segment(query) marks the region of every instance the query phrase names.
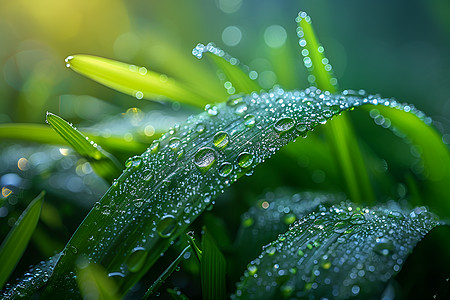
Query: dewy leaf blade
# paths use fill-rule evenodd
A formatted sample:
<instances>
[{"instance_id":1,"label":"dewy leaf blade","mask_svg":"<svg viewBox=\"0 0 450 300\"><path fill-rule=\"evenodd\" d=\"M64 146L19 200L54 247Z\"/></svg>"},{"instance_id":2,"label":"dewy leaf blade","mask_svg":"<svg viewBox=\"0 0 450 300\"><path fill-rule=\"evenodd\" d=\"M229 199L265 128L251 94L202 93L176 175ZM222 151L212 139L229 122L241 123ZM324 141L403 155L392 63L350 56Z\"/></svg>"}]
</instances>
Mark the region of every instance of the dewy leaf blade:
<instances>
[{"instance_id":1,"label":"dewy leaf blade","mask_svg":"<svg viewBox=\"0 0 450 300\"><path fill-rule=\"evenodd\" d=\"M362 207L346 201L338 205L329 207L320 207L314 212L295 222L285 234L279 235L278 239L267 245L259 257L251 262L244 274L244 278L238 285L236 298L249 299L312 298L329 298L344 299L355 297L362 299L372 299L380 297L389 279L397 274L408 256L419 241L438 224L436 217L423 208L417 208L411 211L402 209L395 203L389 205L370 208Z\"/></svg>"},{"instance_id":2,"label":"dewy leaf blade","mask_svg":"<svg viewBox=\"0 0 450 300\"><path fill-rule=\"evenodd\" d=\"M364 201L371 204L375 201L366 166L356 138L349 120L345 114L338 118L328 127L327 136L331 142L331 146L335 154L344 177L350 199L357 203ZM324 49L317 39L312 26L310 17L304 12L299 12L298 16L296 20L298 23L297 34L300 39L299 44L303 48L302 53L304 57L304 63L310 74L309 80L311 84L316 84L318 88L334 93L338 91L337 79L333 76L332 67L324 53Z\"/></svg>"},{"instance_id":3,"label":"dewy leaf blade","mask_svg":"<svg viewBox=\"0 0 450 300\"><path fill-rule=\"evenodd\" d=\"M202 255L200 265L203 299L206 300L225 299L226 293L226 284L225 279L226 263L225 258L217 246L211 235L207 232L206 228L203 228L202 243Z\"/></svg>"},{"instance_id":4,"label":"dewy leaf blade","mask_svg":"<svg viewBox=\"0 0 450 300\"><path fill-rule=\"evenodd\" d=\"M186 122L175 126L158 140L153 142L145 153L129 160L127 167L85 219L67 245L56 267L43 296L48 297L59 297L64 290L64 297L77 297L75 279L70 275L76 267L74 263L80 255L87 257L91 262L102 265L111 276L117 278L120 296L124 295L148 270L177 237L186 232L188 227L226 188L277 152L282 147L345 110L365 104L390 106L394 109L403 109L395 100L369 96L363 98L351 95L323 93L315 88L310 88L303 91L286 91L278 89L265 93L230 98L227 102L211 107L211 110L189 118Z\"/></svg>"},{"instance_id":5,"label":"dewy leaf blade","mask_svg":"<svg viewBox=\"0 0 450 300\"><path fill-rule=\"evenodd\" d=\"M14 270L17 264L26 248L31 237L38 222L45 192L41 192L28 206L20 216L0 247L0 289L4 286L10 275Z\"/></svg>"},{"instance_id":6,"label":"dewy leaf blade","mask_svg":"<svg viewBox=\"0 0 450 300\"><path fill-rule=\"evenodd\" d=\"M232 84L235 91L230 94L241 93L250 94L253 92L260 92L262 88L258 85L256 81L252 80L241 68L237 59L224 52L224 51L218 48L214 44L210 43L208 45L198 44L196 48L193 50L193 54L200 59L205 55L221 70L223 71L228 81ZM224 86L230 91L231 87Z\"/></svg>"},{"instance_id":7,"label":"dewy leaf blade","mask_svg":"<svg viewBox=\"0 0 450 300\"><path fill-rule=\"evenodd\" d=\"M92 141L91 141L79 131L66 121L57 115L47 112L46 120L57 133L68 142L77 153L87 159L96 173L101 177L110 182L120 173L121 168L119 162L110 154L100 148Z\"/></svg>"},{"instance_id":8,"label":"dewy leaf blade","mask_svg":"<svg viewBox=\"0 0 450 300\"><path fill-rule=\"evenodd\" d=\"M100 57L85 55L74 55L66 58L67 66L76 72L85 76L106 86L140 99L160 99L162 96L166 98L190 105L202 108L212 100L203 97L201 91L192 90L191 88L165 75L148 70L144 67L140 67ZM223 99L213 99L220 102Z\"/></svg>"}]
</instances>

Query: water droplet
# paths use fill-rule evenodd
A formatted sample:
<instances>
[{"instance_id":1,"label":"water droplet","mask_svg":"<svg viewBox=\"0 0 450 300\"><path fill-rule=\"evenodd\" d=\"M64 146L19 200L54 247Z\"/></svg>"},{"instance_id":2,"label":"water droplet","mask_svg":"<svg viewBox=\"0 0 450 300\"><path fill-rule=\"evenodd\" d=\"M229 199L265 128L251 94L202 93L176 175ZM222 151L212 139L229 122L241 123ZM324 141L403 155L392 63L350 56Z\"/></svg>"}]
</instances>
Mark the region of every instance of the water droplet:
<instances>
[{"instance_id":1,"label":"water droplet","mask_svg":"<svg viewBox=\"0 0 450 300\"><path fill-rule=\"evenodd\" d=\"M244 117L244 125L248 128L250 128L254 126L256 122L256 119L254 115L249 114Z\"/></svg>"},{"instance_id":2,"label":"water droplet","mask_svg":"<svg viewBox=\"0 0 450 300\"><path fill-rule=\"evenodd\" d=\"M249 275L252 276L256 274L258 270L257 266L253 265L249 265L248 268Z\"/></svg>"},{"instance_id":3,"label":"water droplet","mask_svg":"<svg viewBox=\"0 0 450 300\"><path fill-rule=\"evenodd\" d=\"M266 252L269 256L273 256L275 254L276 250L274 246L270 246L266 249Z\"/></svg>"},{"instance_id":4,"label":"water droplet","mask_svg":"<svg viewBox=\"0 0 450 300\"><path fill-rule=\"evenodd\" d=\"M154 141L153 141L149 148L151 154L157 153L159 149L160 143L160 142L156 140Z\"/></svg>"},{"instance_id":5,"label":"water droplet","mask_svg":"<svg viewBox=\"0 0 450 300\"><path fill-rule=\"evenodd\" d=\"M297 254L299 255L297 256L303 257L304 256L304 252L300 249L301 250L298 250Z\"/></svg>"},{"instance_id":6,"label":"water droplet","mask_svg":"<svg viewBox=\"0 0 450 300\"><path fill-rule=\"evenodd\" d=\"M242 222L242 226L245 227L249 227L253 225L254 223L254 219L252 217L249 217L245 218Z\"/></svg>"},{"instance_id":7,"label":"water droplet","mask_svg":"<svg viewBox=\"0 0 450 300\"><path fill-rule=\"evenodd\" d=\"M352 215L350 219L350 223L355 224L364 224L366 221L364 215L359 213L356 213Z\"/></svg>"},{"instance_id":8,"label":"water droplet","mask_svg":"<svg viewBox=\"0 0 450 300\"><path fill-rule=\"evenodd\" d=\"M195 129L198 134L199 132L199 134L204 132L206 128L205 125L206 124L201 123L199 123L197 124Z\"/></svg>"},{"instance_id":9,"label":"water droplet","mask_svg":"<svg viewBox=\"0 0 450 300\"><path fill-rule=\"evenodd\" d=\"M208 147L204 147L202 148L201 148L195 153L194 158L194 163L202 172L206 172L214 163L216 158L214 150Z\"/></svg>"},{"instance_id":10,"label":"water droplet","mask_svg":"<svg viewBox=\"0 0 450 300\"><path fill-rule=\"evenodd\" d=\"M349 224L346 222L344 222L340 221L342 222L337 222L334 226L333 232L334 231L336 233L343 233L349 228Z\"/></svg>"},{"instance_id":11,"label":"water droplet","mask_svg":"<svg viewBox=\"0 0 450 300\"><path fill-rule=\"evenodd\" d=\"M144 201L144 199L140 198L135 199L133 201L133 205L138 208L139 208L143 205Z\"/></svg>"},{"instance_id":12,"label":"water droplet","mask_svg":"<svg viewBox=\"0 0 450 300\"><path fill-rule=\"evenodd\" d=\"M295 215L291 213L292 214L288 214L284 216L284 223L288 225L292 224L294 221L295 223L296 217Z\"/></svg>"},{"instance_id":13,"label":"water droplet","mask_svg":"<svg viewBox=\"0 0 450 300\"><path fill-rule=\"evenodd\" d=\"M171 236L177 226L177 223L175 217L171 215L165 215L165 216L161 218L161 219L156 226L156 231L158 232L159 236L163 238L167 238Z\"/></svg>"},{"instance_id":14,"label":"water droplet","mask_svg":"<svg viewBox=\"0 0 450 300\"><path fill-rule=\"evenodd\" d=\"M71 251L73 254L77 254L78 253L78 249L74 246L71 246L69 247Z\"/></svg>"},{"instance_id":15,"label":"water droplet","mask_svg":"<svg viewBox=\"0 0 450 300\"><path fill-rule=\"evenodd\" d=\"M205 110L208 114L208 115L212 116L216 116L218 114L218 110L217 106L208 104L205 106Z\"/></svg>"},{"instance_id":16,"label":"water droplet","mask_svg":"<svg viewBox=\"0 0 450 300\"><path fill-rule=\"evenodd\" d=\"M229 143L229 137L227 133L223 131L219 131L214 135L213 140L214 146L220 149L222 149L226 147Z\"/></svg>"},{"instance_id":17,"label":"water droplet","mask_svg":"<svg viewBox=\"0 0 450 300\"><path fill-rule=\"evenodd\" d=\"M291 118L280 118L274 125L274 129L280 133L282 133L288 131L294 127L295 123L293 119Z\"/></svg>"},{"instance_id":18,"label":"water droplet","mask_svg":"<svg viewBox=\"0 0 450 300\"><path fill-rule=\"evenodd\" d=\"M168 147L173 151L177 151L179 148L181 144L181 142L179 138L175 137L174 137L169 140Z\"/></svg>"},{"instance_id":19,"label":"water droplet","mask_svg":"<svg viewBox=\"0 0 450 300\"><path fill-rule=\"evenodd\" d=\"M385 256L389 255L394 250L394 246L392 241L387 239L388 238L377 238L376 241L374 248L375 253Z\"/></svg>"},{"instance_id":20,"label":"water droplet","mask_svg":"<svg viewBox=\"0 0 450 300\"><path fill-rule=\"evenodd\" d=\"M148 253L143 247L137 247L132 250L126 261L126 264L131 272L137 272L142 269L143 266L147 257Z\"/></svg>"},{"instance_id":21,"label":"water droplet","mask_svg":"<svg viewBox=\"0 0 450 300\"><path fill-rule=\"evenodd\" d=\"M231 96L227 101L226 104L231 107L235 107L238 104L243 102L243 97L239 95L233 95L235 96Z\"/></svg>"},{"instance_id":22,"label":"water droplet","mask_svg":"<svg viewBox=\"0 0 450 300\"><path fill-rule=\"evenodd\" d=\"M135 156L128 158L126 162L125 163L126 168L133 169L138 168L141 164L142 160L141 156Z\"/></svg>"},{"instance_id":23,"label":"water droplet","mask_svg":"<svg viewBox=\"0 0 450 300\"><path fill-rule=\"evenodd\" d=\"M358 295L360 291L360 287L358 285L354 285L353 287L352 285L352 292L354 295Z\"/></svg>"},{"instance_id":24,"label":"water droplet","mask_svg":"<svg viewBox=\"0 0 450 300\"><path fill-rule=\"evenodd\" d=\"M254 158L253 155L247 152L243 152L239 155L238 160L238 162L239 166L243 168L247 168L251 166L253 163Z\"/></svg>"},{"instance_id":25,"label":"water droplet","mask_svg":"<svg viewBox=\"0 0 450 300\"><path fill-rule=\"evenodd\" d=\"M220 165L219 170L219 175L223 177L229 176L232 170L233 172L233 165L228 162L224 162L224 163Z\"/></svg>"},{"instance_id":26,"label":"water droplet","mask_svg":"<svg viewBox=\"0 0 450 300\"><path fill-rule=\"evenodd\" d=\"M248 108L246 104L243 102L241 103L239 103L235 108L235 114L241 116L243 116L246 112Z\"/></svg>"},{"instance_id":27,"label":"water droplet","mask_svg":"<svg viewBox=\"0 0 450 300\"><path fill-rule=\"evenodd\" d=\"M108 277L115 278L124 278L125 276L126 275L120 272L110 272L112 273L108 273Z\"/></svg>"}]
</instances>

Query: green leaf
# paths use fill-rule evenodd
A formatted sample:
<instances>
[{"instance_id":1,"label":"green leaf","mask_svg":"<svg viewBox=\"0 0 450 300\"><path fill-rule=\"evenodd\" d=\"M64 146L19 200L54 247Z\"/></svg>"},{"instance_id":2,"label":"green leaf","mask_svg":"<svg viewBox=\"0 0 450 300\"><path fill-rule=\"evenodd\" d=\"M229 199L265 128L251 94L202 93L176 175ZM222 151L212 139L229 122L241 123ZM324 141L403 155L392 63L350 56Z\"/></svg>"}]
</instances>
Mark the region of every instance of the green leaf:
<instances>
[{"instance_id":1,"label":"green leaf","mask_svg":"<svg viewBox=\"0 0 450 300\"><path fill-rule=\"evenodd\" d=\"M2 288L15 268L23 254L38 222L45 192L41 192L28 206L20 216L7 236L0 246L0 289Z\"/></svg>"},{"instance_id":2,"label":"green leaf","mask_svg":"<svg viewBox=\"0 0 450 300\"><path fill-rule=\"evenodd\" d=\"M43 296L49 297L70 296L76 297L75 279L67 275L75 269L74 263L79 255L84 255L92 262L101 264L118 282L120 296L124 295L148 270L177 237L185 232L189 226L212 202L226 188L277 152L282 147L343 111L365 104L390 106L394 109L403 109L396 101L372 96L362 98L350 95L322 93L314 88L288 92L278 88L268 93L231 98L228 102L214 106L206 112L191 117L184 123L176 126L152 144L146 152L129 160L127 167L85 219L67 245ZM138 269L133 262L136 251L144 258Z\"/></svg>"},{"instance_id":3,"label":"green leaf","mask_svg":"<svg viewBox=\"0 0 450 300\"><path fill-rule=\"evenodd\" d=\"M327 135L343 175L350 199L358 204L363 198L366 203L373 203L375 199L364 160L350 122L345 115L338 117L328 128ZM338 91L337 79L333 76L332 67L325 55L323 46L318 42L311 23L311 18L304 12L299 12L298 16L296 20L298 24L297 34L300 39L299 44L303 48L302 53L304 57L304 63L310 74L308 78L311 84L316 84L318 88L334 93Z\"/></svg>"},{"instance_id":4,"label":"green leaf","mask_svg":"<svg viewBox=\"0 0 450 300\"><path fill-rule=\"evenodd\" d=\"M93 264L88 263L79 268L77 274L77 280L83 299L97 299L110 300L120 299L117 295L117 291L118 289L113 279L109 278L106 273L104 269L100 266ZM80 264L84 264L82 263L78 262Z\"/></svg>"},{"instance_id":5,"label":"green leaf","mask_svg":"<svg viewBox=\"0 0 450 300\"><path fill-rule=\"evenodd\" d=\"M249 264L243 279L238 285L235 298L256 299L322 298L322 297L343 299L353 297L364 299L379 298L389 279L399 272L405 260L417 243L433 228L438 225L437 218L422 207L411 211L402 209L395 203L389 205L370 208L362 207L346 201L338 205L329 207L321 206L314 212L302 218L293 224L289 231L284 234L279 235L278 239L266 246L260 256Z\"/></svg>"},{"instance_id":6,"label":"green leaf","mask_svg":"<svg viewBox=\"0 0 450 300\"><path fill-rule=\"evenodd\" d=\"M201 91L193 90L192 88L164 75L149 70L144 67L140 67L104 58L87 55L74 55L66 58L67 66L76 72L85 76L106 86L140 99L154 99L161 100L166 97L179 102L202 108L211 100L204 97ZM214 99L219 102L222 99Z\"/></svg>"},{"instance_id":7,"label":"green leaf","mask_svg":"<svg viewBox=\"0 0 450 300\"><path fill-rule=\"evenodd\" d=\"M95 143L88 138L66 121L57 115L47 112L46 120L58 134L68 142L77 153L89 161L96 174L110 182L120 173L121 167L119 162L110 154L103 150Z\"/></svg>"},{"instance_id":8,"label":"green leaf","mask_svg":"<svg viewBox=\"0 0 450 300\"><path fill-rule=\"evenodd\" d=\"M201 269L201 278L203 299L208 300L221 299L225 299L226 293L226 285L225 278L226 262L224 257L211 236L203 227L202 244Z\"/></svg>"},{"instance_id":9,"label":"green leaf","mask_svg":"<svg viewBox=\"0 0 450 300\"><path fill-rule=\"evenodd\" d=\"M216 47L213 43L209 43L208 45L198 44L193 51L193 54L200 59L205 55L221 70L223 71L228 81L233 86L224 85L227 90L230 94L241 93L250 94L253 92L260 92L262 88L243 71L240 66L239 60L226 53L222 50Z\"/></svg>"},{"instance_id":10,"label":"green leaf","mask_svg":"<svg viewBox=\"0 0 450 300\"><path fill-rule=\"evenodd\" d=\"M14 123L10 124L0 124L0 138L10 140L18 140L34 142L45 144L60 145L70 145L67 141L58 134L51 128L46 125L36 124ZM130 155L130 153L136 153L144 151L146 147L142 142L134 141L128 141L120 137L112 136L106 138L88 131L83 131L90 140L94 139L105 148L113 152L124 153L124 152Z\"/></svg>"}]
</instances>

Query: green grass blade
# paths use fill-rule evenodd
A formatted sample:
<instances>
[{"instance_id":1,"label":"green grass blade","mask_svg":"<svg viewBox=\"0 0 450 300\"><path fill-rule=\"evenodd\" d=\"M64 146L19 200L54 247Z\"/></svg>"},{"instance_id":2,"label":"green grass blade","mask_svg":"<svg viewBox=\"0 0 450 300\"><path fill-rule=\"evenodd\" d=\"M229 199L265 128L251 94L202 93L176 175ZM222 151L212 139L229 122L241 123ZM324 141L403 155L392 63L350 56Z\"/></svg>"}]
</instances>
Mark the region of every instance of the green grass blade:
<instances>
[{"instance_id":1,"label":"green grass blade","mask_svg":"<svg viewBox=\"0 0 450 300\"><path fill-rule=\"evenodd\" d=\"M226 285L225 278L226 262L223 255L217 246L211 235L207 232L206 228L203 228L202 243L201 272L201 276L203 299L206 300L225 299L226 293Z\"/></svg>"},{"instance_id":2,"label":"green grass blade","mask_svg":"<svg viewBox=\"0 0 450 300\"><path fill-rule=\"evenodd\" d=\"M185 252L189 250L192 246L186 246L178 256L166 269L150 287L147 291L142 299L142 300L146 300L147 299L151 296L156 293L158 289L165 281L174 271L177 267L182 259Z\"/></svg>"},{"instance_id":3,"label":"green grass blade","mask_svg":"<svg viewBox=\"0 0 450 300\"><path fill-rule=\"evenodd\" d=\"M375 203L374 194L370 182L366 166L350 122L345 114L338 118L328 127L327 136L331 142L331 146L341 169L350 199L356 203ZM338 91L337 79L333 76L332 67L324 54L324 49L318 41L314 32L311 22L311 18L304 12L299 12L297 19L298 25L297 34L300 39L299 44L303 48L302 53L304 57L304 63L310 73L309 80L311 84L316 84L318 88L334 93Z\"/></svg>"},{"instance_id":4,"label":"green grass blade","mask_svg":"<svg viewBox=\"0 0 450 300\"><path fill-rule=\"evenodd\" d=\"M68 142L77 153L88 160L96 174L110 182L117 177L121 169L120 163L110 154L103 150L92 141L91 141L79 131L66 121L57 115L47 112L46 120L58 134Z\"/></svg>"},{"instance_id":5,"label":"green grass blade","mask_svg":"<svg viewBox=\"0 0 450 300\"><path fill-rule=\"evenodd\" d=\"M229 84L225 83L224 85L229 94L241 93L250 94L253 92L261 92L261 87L242 70L240 66L239 60L226 53L222 50L218 48L210 42L208 45L199 44L194 48L193 53L197 58L201 59L205 54L218 68L224 72Z\"/></svg>"},{"instance_id":6,"label":"green grass blade","mask_svg":"<svg viewBox=\"0 0 450 300\"><path fill-rule=\"evenodd\" d=\"M392 129L397 130L404 134L411 144L419 146L420 154L424 166L424 170L421 175L425 178L428 188L423 193L421 198L425 200L427 205L434 208L438 211L445 212L443 216L450 217L450 184L450 152L435 129L430 126L432 120L410 105L403 106L399 105L398 109L391 109L399 104L394 103L389 106L365 107L365 110L371 111L371 116L375 119L382 118L386 123L388 119L392 124Z\"/></svg>"},{"instance_id":7,"label":"green grass blade","mask_svg":"<svg viewBox=\"0 0 450 300\"><path fill-rule=\"evenodd\" d=\"M0 246L0 289L2 288L15 268L23 254L38 222L45 192L41 192L28 206L20 216L7 236Z\"/></svg>"},{"instance_id":8,"label":"green grass blade","mask_svg":"<svg viewBox=\"0 0 450 300\"><path fill-rule=\"evenodd\" d=\"M67 275L75 269L74 263L79 255L86 256L91 262L101 264L111 276L116 278L119 286L119 295L123 296L150 268L175 239L186 231L188 227L226 188L277 152L279 149L345 110L366 104L381 105L396 105L392 99L383 99L375 96L364 98L350 95L322 93L314 87L303 91L285 91L277 88L269 93L255 94L232 99L196 116L192 116L184 123L178 125L152 144L142 155L129 160L127 167L85 219L67 245L45 292L45 297L57 297L76 286L75 279Z\"/></svg>"},{"instance_id":9,"label":"green grass blade","mask_svg":"<svg viewBox=\"0 0 450 300\"><path fill-rule=\"evenodd\" d=\"M100 266L93 264L88 264L79 268L77 274L77 280L83 299L93 299L95 296L95 299L110 300L116 300L120 299L117 295L117 291L118 289L115 283L112 279L108 277L104 269Z\"/></svg>"},{"instance_id":10,"label":"green grass blade","mask_svg":"<svg viewBox=\"0 0 450 300\"><path fill-rule=\"evenodd\" d=\"M66 58L67 66L76 72L85 76L106 86L140 99L156 99L160 100L166 98L190 105L202 108L212 100L203 97L201 91L196 91L172 78L168 78L167 76L148 70L144 67L140 67L123 63L108 59L89 55L76 55ZM215 99L219 101L222 99Z\"/></svg>"},{"instance_id":11,"label":"green grass blade","mask_svg":"<svg viewBox=\"0 0 450 300\"><path fill-rule=\"evenodd\" d=\"M390 278L396 275L416 244L432 229L438 225L437 219L424 208L417 208L412 211L402 209L396 204L367 208L347 202L335 206L319 209L295 222L289 231L280 235L277 240L267 245L259 257L250 263L244 274L244 278L238 285L236 296L243 299L287 299L291 297L310 298L333 297L337 299L344 299L355 297L362 299L379 298Z\"/></svg>"},{"instance_id":12,"label":"green grass blade","mask_svg":"<svg viewBox=\"0 0 450 300\"><path fill-rule=\"evenodd\" d=\"M67 146L71 145L67 141L58 134L51 128L46 125L37 124L15 123L9 124L0 124L0 138L4 140L10 140L35 142L45 144ZM106 138L84 130L84 134L91 140L96 140L105 149L112 152L123 153L130 155L137 153L140 153L146 149L147 145L139 141L129 141L119 137L111 136ZM31 131L34 134L30 134Z\"/></svg>"}]
</instances>

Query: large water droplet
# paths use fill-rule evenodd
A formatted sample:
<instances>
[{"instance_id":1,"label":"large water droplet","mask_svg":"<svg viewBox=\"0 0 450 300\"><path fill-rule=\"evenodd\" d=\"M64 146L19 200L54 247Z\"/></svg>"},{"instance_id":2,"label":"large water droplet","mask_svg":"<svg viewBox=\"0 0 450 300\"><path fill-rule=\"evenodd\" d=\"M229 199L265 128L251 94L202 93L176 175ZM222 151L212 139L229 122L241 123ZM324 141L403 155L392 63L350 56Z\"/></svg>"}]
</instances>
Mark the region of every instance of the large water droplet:
<instances>
[{"instance_id":1,"label":"large water droplet","mask_svg":"<svg viewBox=\"0 0 450 300\"><path fill-rule=\"evenodd\" d=\"M239 166L243 168L247 168L251 166L253 162L254 158L253 155L247 152L243 152L239 155L238 160L238 162Z\"/></svg>"},{"instance_id":2,"label":"large water droplet","mask_svg":"<svg viewBox=\"0 0 450 300\"><path fill-rule=\"evenodd\" d=\"M155 140L156 141L153 141L149 148L151 154L157 153L159 149L160 144L159 141Z\"/></svg>"},{"instance_id":3,"label":"large water droplet","mask_svg":"<svg viewBox=\"0 0 450 300\"><path fill-rule=\"evenodd\" d=\"M165 215L159 222L156 227L156 229L159 235L163 238L167 238L171 236L171 235L174 231L177 225L177 223L175 217L171 215Z\"/></svg>"},{"instance_id":4,"label":"large water droplet","mask_svg":"<svg viewBox=\"0 0 450 300\"><path fill-rule=\"evenodd\" d=\"M254 115L249 114L244 117L244 125L249 128L253 127L255 125L256 121L256 119Z\"/></svg>"},{"instance_id":5,"label":"large water droplet","mask_svg":"<svg viewBox=\"0 0 450 300\"><path fill-rule=\"evenodd\" d=\"M227 100L226 104L231 107L234 107L240 103L244 102L243 101L243 97L242 96L238 96L234 95L235 96L232 96Z\"/></svg>"},{"instance_id":6,"label":"large water droplet","mask_svg":"<svg viewBox=\"0 0 450 300\"><path fill-rule=\"evenodd\" d=\"M143 266L147 257L148 253L143 247L135 247L132 251L128 257L126 261L126 264L131 272L137 272L142 269Z\"/></svg>"},{"instance_id":7,"label":"large water droplet","mask_svg":"<svg viewBox=\"0 0 450 300\"><path fill-rule=\"evenodd\" d=\"M135 207L140 208L143 204L144 203L144 199L142 198L138 198L133 200L133 204Z\"/></svg>"},{"instance_id":8,"label":"large water droplet","mask_svg":"<svg viewBox=\"0 0 450 300\"><path fill-rule=\"evenodd\" d=\"M198 123L196 126L195 131L198 133L203 133L205 131L206 127L204 123Z\"/></svg>"},{"instance_id":9,"label":"large water droplet","mask_svg":"<svg viewBox=\"0 0 450 300\"><path fill-rule=\"evenodd\" d=\"M214 150L208 147L204 147L202 148L201 148L195 153L194 158L194 163L202 172L206 172L214 163L216 158Z\"/></svg>"},{"instance_id":10,"label":"large water droplet","mask_svg":"<svg viewBox=\"0 0 450 300\"><path fill-rule=\"evenodd\" d=\"M291 118L285 117L287 118L280 118L274 125L274 129L278 132L282 133L288 131L294 127L295 123L293 119Z\"/></svg>"},{"instance_id":11,"label":"large water droplet","mask_svg":"<svg viewBox=\"0 0 450 300\"><path fill-rule=\"evenodd\" d=\"M126 168L138 168L141 164L142 160L141 156L134 156L129 158L128 158L126 162L125 163Z\"/></svg>"},{"instance_id":12,"label":"large water droplet","mask_svg":"<svg viewBox=\"0 0 450 300\"><path fill-rule=\"evenodd\" d=\"M179 148L181 144L181 142L179 138L175 137L174 137L169 140L168 147L173 151L177 151Z\"/></svg>"},{"instance_id":13,"label":"large water droplet","mask_svg":"<svg viewBox=\"0 0 450 300\"><path fill-rule=\"evenodd\" d=\"M364 215L359 213L356 213L352 215L350 219L350 223L355 224L364 224L366 221Z\"/></svg>"},{"instance_id":14,"label":"large water droplet","mask_svg":"<svg viewBox=\"0 0 450 300\"><path fill-rule=\"evenodd\" d=\"M227 133L223 131L219 131L214 135L213 140L214 146L220 149L222 149L226 147L229 143L229 137Z\"/></svg>"},{"instance_id":15,"label":"large water droplet","mask_svg":"<svg viewBox=\"0 0 450 300\"><path fill-rule=\"evenodd\" d=\"M243 103L239 103L235 108L235 114L241 116L243 116L246 112L248 108L246 104L244 103L246 102L241 102Z\"/></svg>"},{"instance_id":16,"label":"large water droplet","mask_svg":"<svg viewBox=\"0 0 450 300\"><path fill-rule=\"evenodd\" d=\"M219 175L223 177L225 177L229 175L232 172L233 168L232 164L227 162L223 162L225 163L222 163L218 170Z\"/></svg>"},{"instance_id":17,"label":"large water droplet","mask_svg":"<svg viewBox=\"0 0 450 300\"><path fill-rule=\"evenodd\" d=\"M344 222L340 221L342 222L337 222L334 226L333 231L336 233L343 233L349 228L349 224L346 222Z\"/></svg>"},{"instance_id":18,"label":"large water droplet","mask_svg":"<svg viewBox=\"0 0 450 300\"><path fill-rule=\"evenodd\" d=\"M374 248L375 253L385 256L389 255L394 250L394 246L392 241L386 238L382 237L383 238L377 238L376 241Z\"/></svg>"}]
</instances>

